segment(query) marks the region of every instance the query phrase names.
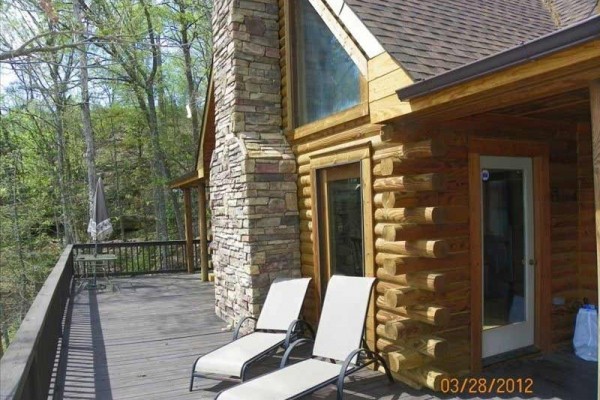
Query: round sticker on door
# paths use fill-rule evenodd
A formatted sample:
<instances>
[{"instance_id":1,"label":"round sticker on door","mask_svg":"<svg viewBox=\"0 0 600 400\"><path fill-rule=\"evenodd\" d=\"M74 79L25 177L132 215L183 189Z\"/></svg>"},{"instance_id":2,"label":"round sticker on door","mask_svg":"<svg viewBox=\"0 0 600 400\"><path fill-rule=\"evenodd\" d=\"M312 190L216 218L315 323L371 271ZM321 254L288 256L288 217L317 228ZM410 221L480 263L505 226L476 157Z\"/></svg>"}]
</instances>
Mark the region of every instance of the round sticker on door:
<instances>
[{"instance_id":1,"label":"round sticker on door","mask_svg":"<svg viewBox=\"0 0 600 400\"><path fill-rule=\"evenodd\" d=\"M488 181L490 176L490 175L489 171L484 169L481 173L481 177L483 181Z\"/></svg>"}]
</instances>

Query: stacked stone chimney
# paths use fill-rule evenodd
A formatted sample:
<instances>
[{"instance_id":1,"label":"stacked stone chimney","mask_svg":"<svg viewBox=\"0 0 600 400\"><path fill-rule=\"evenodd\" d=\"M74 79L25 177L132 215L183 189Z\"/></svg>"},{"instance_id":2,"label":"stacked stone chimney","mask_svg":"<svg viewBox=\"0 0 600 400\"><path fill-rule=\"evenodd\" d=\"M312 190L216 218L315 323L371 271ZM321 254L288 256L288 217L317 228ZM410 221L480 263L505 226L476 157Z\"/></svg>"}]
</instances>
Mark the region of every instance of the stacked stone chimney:
<instances>
[{"instance_id":1,"label":"stacked stone chimney","mask_svg":"<svg viewBox=\"0 0 600 400\"><path fill-rule=\"evenodd\" d=\"M297 203L297 179L295 158L281 130L281 79L279 63L278 0L215 0L213 14L214 55L213 66L216 142L210 165L210 206L212 214L212 256L215 275L216 314L227 321L238 320L242 316L258 314L272 280L279 276L300 276L299 227Z\"/></svg>"}]
</instances>

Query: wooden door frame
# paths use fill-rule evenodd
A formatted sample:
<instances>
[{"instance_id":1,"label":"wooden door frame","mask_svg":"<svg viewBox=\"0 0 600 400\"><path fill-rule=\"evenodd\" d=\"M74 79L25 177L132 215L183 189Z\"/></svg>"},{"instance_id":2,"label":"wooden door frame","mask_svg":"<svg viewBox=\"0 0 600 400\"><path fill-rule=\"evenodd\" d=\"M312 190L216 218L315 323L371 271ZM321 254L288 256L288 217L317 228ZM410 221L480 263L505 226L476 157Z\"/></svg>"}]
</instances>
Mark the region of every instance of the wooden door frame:
<instances>
[{"instance_id":1,"label":"wooden door frame","mask_svg":"<svg viewBox=\"0 0 600 400\"><path fill-rule=\"evenodd\" d=\"M361 161L357 161L333 166L316 169L317 197L318 195L317 204L329 204L329 194L327 191L327 184L331 181L350 178L359 178L362 182ZM320 249L324 248L325 252L320 254L319 265L319 277L322 284L324 279L327 283L331 273L331 238L329 234L320 236L321 231L329 233L330 227L329 215L327 212L327 206L324 207L316 207L315 212L317 213L318 223L315 228L316 230L316 236L324 246L319 246ZM363 249L364 247L364 232L363 234ZM322 290L321 285L318 289ZM364 255L362 261L364 264Z\"/></svg>"},{"instance_id":2,"label":"wooden door frame","mask_svg":"<svg viewBox=\"0 0 600 400\"><path fill-rule=\"evenodd\" d=\"M534 215L534 255L536 262L534 274L535 278L534 308L535 312L534 325L534 345L543 352L550 348L551 308L551 267L550 204L549 161L549 143L536 141L472 137L469 141L468 167L469 175L470 231L471 311L471 373L480 373L482 366L482 286L480 277L482 273L481 204L480 156L530 157L533 161L533 193Z\"/></svg>"},{"instance_id":3,"label":"wooden door frame","mask_svg":"<svg viewBox=\"0 0 600 400\"><path fill-rule=\"evenodd\" d=\"M319 210L321 206L318 192L319 188L318 173L320 169L332 168L354 163L360 163L360 171L363 218L363 243L364 275L370 277L375 277L374 228L373 218L372 165L372 150L370 142L363 144L350 144L344 148L321 152L317 155L311 156L310 161L311 197L312 211L313 261L313 274L315 281L315 290L316 317L319 318L321 306L321 266L319 228ZM366 324L366 339L369 346L374 349L375 343L375 305L374 296L371 297Z\"/></svg>"}]
</instances>

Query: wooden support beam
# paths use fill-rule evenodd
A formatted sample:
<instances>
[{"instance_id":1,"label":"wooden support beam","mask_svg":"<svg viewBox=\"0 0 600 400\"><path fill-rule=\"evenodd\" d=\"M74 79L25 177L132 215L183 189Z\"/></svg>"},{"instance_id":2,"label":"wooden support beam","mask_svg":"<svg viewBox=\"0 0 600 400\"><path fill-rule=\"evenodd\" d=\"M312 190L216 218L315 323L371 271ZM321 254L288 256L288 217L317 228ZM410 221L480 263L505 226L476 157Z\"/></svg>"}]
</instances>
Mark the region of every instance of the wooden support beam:
<instances>
[{"instance_id":1,"label":"wooden support beam","mask_svg":"<svg viewBox=\"0 0 600 400\"><path fill-rule=\"evenodd\" d=\"M184 206L184 222L186 246L186 264L188 273L194 273L194 262L193 239L192 217L191 196L191 192L190 188L183 188Z\"/></svg>"},{"instance_id":2,"label":"wooden support beam","mask_svg":"<svg viewBox=\"0 0 600 400\"><path fill-rule=\"evenodd\" d=\"M443 174L437 173L427 173L429 174L411 175L393 177L381 178L375 180L373 186L374 191L379 192L388 192L393 191L408 192L431 191L442 191L445 186L445 178Z\"/></svg>"},{"instance_id":3,"label":"wooden support beam","mask_svg":"<svg viewBox=\"0 0 600 400\"><path fill-rule=\"evenodd\" d=\"M444 240L428 240L406 241L398 241L390 242L380 238L376 240L375 246L377 250L383 252L408 256L418 257L439 258L445 258L448 254L449 248L448 243Z\"/></svg>"},{"instance_id":4,"label":"wooden support beam","mask_svg":"<svg viewBox=\"0 0 600 400\"><path fill-rule=\"evenodd\" d=\"M419 207L415 208L405 208L377 209L375 212L375 221L385 221L397 223L422 224L440 224L444 223L446 214L444 207ZM396 228L392 226L388 229L394 229L394 233Z\"/></svg>"},{"instance_id":5,"label":"wooden support beam","mask_svg":"<svg viewBox=\"0 0 600 400\"><path fill-rule=\"evenodd\" d=\"M206 186L205 182L201 182L198 187L198 217L200 240L200 253L201 275L202 282L205 282L209 280L208 273L209 268L208 255L208 228L206 212Z\"/></svg>"}]
</instances>

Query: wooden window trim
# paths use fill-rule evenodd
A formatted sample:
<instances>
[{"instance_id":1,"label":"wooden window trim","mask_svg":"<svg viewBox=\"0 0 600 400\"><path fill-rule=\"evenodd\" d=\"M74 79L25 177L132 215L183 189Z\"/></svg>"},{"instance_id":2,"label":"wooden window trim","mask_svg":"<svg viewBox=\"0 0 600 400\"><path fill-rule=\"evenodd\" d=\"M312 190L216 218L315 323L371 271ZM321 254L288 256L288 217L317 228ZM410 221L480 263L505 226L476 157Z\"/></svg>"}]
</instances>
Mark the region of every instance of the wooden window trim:
<instances>
[{"instance_id":1,"label":"wooden window trim","mask_svg":"<svg viewBox=\"0 0 600 400\"><path fill-rule=\"evenodd\" d=\"M361 118L369 115L369 105L367 101L364 101L357 105L337 113L290 130L287 135L292 141L299 140L320 132L326 129L332 128ZM363 91L361 83L361 97Z\"/></svg>"},{"instance_id":2,"label":"wooden window trim","mask_svg":"<svg viewBox=\"0 0 600 400\"><path fill-rule=\"evenodd\" d=\"M533 161L534 221L535 236L534 251L537 262L535 269L535 297L534 345L542 351L550 350L551 340L551 260L549 156L549 145L543 142L480 138L470 138L469 144L468 168L469 172L470 229L471 321L471 373L479 373L482 367L482 286L479 278L482 272L481 252L482 248L481 233L481 197L480 156L531 157Z\"/></svg>"},{"instance_id":3,"label":"wooden window trim","mask_svg":"<svg viewBox=\"0 0 600 400\"><path fill-rule=\"evenodd\" d=\"M364 55L362 49L356 44L354 39L347 32L345 28L338 21L336 16L332 14L327 5L321 0L308 0L311 4L326 26L327 26L341 46L352 60L359 70L362 76L368 76L368 64L367 59Z\"/></svg>"},{"instance_id":4,"label":"wooden window trim","mask_svg":"<svg viewBox=\"0 0 600 400\"><path fill-rule=\"evenodd\" d=\"M351 143L345 148L322 153L312 156L310 161L311 197L311 202L313 206L312 221L313 231L313 275L315 280L316 294L315 298L316 304L317 319L319 318L321 303L321 261L319 243L319 219L317 211L321 205L318 194L318 171L322 169L331 168L353 163L360 163L361 173L361 188L363 215L363 246L364 270L365 276L375 277L374 224L373 220L372 163L372 149L370 143L357 145ZM375 296L372 295L368 310L366 325L366 338L369 346L375 349Z\"/></svg>"},{"instance_id":5,"label":"wooden window trim","mask_svg":"<svg viewBox=\"0 0 600 400\"><path fill-rule=\"evenodd\" d=\"M295 12L290 0L284 0L284 6L285 28L284 26L285 38L284 43L286 51L285 51L287 99L286 107L288 122L288 128L285 135L292 141L307 137L323 130L356 120L369 115L369 93L367 77L363 70L368 71L367 61L366 58L357 63L353 56L357 54L356 51L351 51L347 50L351 58L359 68L361 102L357 105L320 119L300 126L296 125L296 98L297 89L295 76L297 74L295 66L297 66L294 45L293 47L295 33L293 13ZM346 48L345 42L353 43L348 35L347 41L338 41L342 47ZM364 60L365 68L360 68ZM313 0L306 0L311 3ZM323 21L327 26L327 21ZM338 27L343 30L341 26Z\"/></svg>"}]
</instances>

